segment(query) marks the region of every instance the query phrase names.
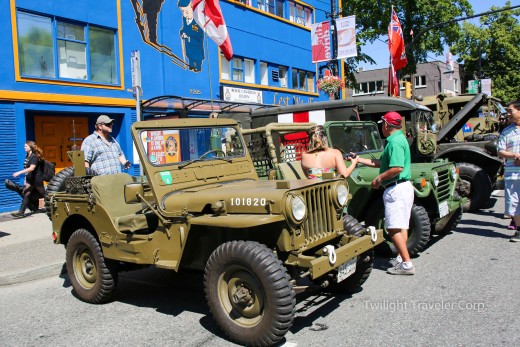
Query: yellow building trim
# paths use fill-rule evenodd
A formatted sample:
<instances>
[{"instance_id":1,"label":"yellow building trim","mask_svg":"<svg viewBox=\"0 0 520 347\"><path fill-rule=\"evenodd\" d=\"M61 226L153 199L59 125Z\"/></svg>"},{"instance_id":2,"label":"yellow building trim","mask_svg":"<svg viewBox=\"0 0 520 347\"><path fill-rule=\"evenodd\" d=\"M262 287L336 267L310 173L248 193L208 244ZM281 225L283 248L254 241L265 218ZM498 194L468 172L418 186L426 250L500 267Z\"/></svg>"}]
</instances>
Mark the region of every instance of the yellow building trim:
<instances>
[{"instance_id":1,"label":"yellow building trim","mask_svg":"<svg viewBox=\"0 0 520 347\"><path fill-rule=\"evenodd\" d=\"M118 36L117 40L119 48L118 50L119 54L119 79L120 83L116 85L109 85L79 81L66 81L55 79L32 77L28 77L22 76L20 72L19 55L18 46L19 48L18 39L18 35L16 11L16 0L10 0L10 5L12 29L13 53L15 80L18 82L22 82L54 85L83 87L113 90L124 90L124 67L122 51L123 52L122 24L120 0L116 0L117 13L118 17L118 26L117 30Z\"/></svg>"},{"instance_id":2,"label":"yellow building trim","mask_svg":"<svg viewBox=\"0 0 520 347\"><path fill-rule=\"evenodd\" d=\"M133 99L127 99L100 97L77 95L33 92L25 92L5 90L0 90L0 101L15 102L33 102L58 104L98 106L117 107L128 107L135 108L137 102Z\"/></svg>"}]
</instances>

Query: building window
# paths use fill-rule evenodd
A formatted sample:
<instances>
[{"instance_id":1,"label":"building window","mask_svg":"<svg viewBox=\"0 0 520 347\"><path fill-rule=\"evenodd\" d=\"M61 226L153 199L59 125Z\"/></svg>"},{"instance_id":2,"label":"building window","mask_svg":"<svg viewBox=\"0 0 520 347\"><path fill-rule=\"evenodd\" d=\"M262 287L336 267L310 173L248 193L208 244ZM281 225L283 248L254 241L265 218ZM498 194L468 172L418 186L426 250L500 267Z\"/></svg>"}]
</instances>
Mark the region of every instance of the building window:
<instances>
[{"instance_id":1,"label":"building window","mask_svg":"<svg viewBox=\"0 0 520 347\"><path fill-rule=\"evenodd\" d=\"M282 66L279 66L279 70L278 77L280 85L280 87L288 87L287 82L287 68Z\"/></svg>"},{"instance_id":2,"label":"building window","mask_svg":"<svg viewBox=\"0 0 520 347\"><path fill-rule=\"evenodd\" d=\"M242 3L249 6L251 5L251 1L249 0L238 0L238 2Z\"/></svg>"},{"instance_id":3,"label":"building window","mask_svg":"<svg viewBox=\"0 0 520 347\"><path fill-rule=\"evenodd\" d=\"M454 79L453 81L454 85L454 90L455 92L459 92L459 86L458 79Z\"/></svg>"},{"instance_id":4,"label":"building window","mask_svg":"<svg viewBox=\"0 0 520 347\"><path fill-rule=\"evenodd\" d=\"M353 93L353 95L362 95L373 94L384 93L384 82L383 80L379 80L377 81L371 81L359 83L356 87Z\"/></svg>"},{"instance_id":5,"label":"building window","mask_svg":"<svg viewBox=\"0 0 520 347\"><path fill-rule=\"evenodd\" d=\"M38 77L83 80L102 83L113 84L117 83L115 52L115 31L103 29L94 26L75 24L55 20L51 18L22 12L17 12L17 18L20 65L22 75ZM57 28L53 32L53 26Z\"/></svg>"},{"instance_id":6,"label":"building window","mask_svg":"<svg viewBox=\"0 0 520 347\"><path fill-rule=\"evenodd\" d=\"M423 88L427 87L426 82L426 77L425 75L421 75L419 76L415 76L415 88Z\"/></svg>"},{"instance_id":7,"label":"building window","mask_svg":"<svg viewBox=\"0 0 520 347\"><path fill-rule=\"evenodd\" d=\"M255 62L252 60L234 56L230 63L225 59L223 54L221 54L221 78L225 80L229 80L241 82L251 83L255 83Z\"/></svg>"},{"instance_id":8,"label":"building window","mask_svg":"<svg viewBox=\"0 0 520 347\"><path fill-rule=\"evenodd\" d=\"M261 10L272 14L280 17L284 18L284 1L282 0L257 0L257 7Z\"/></svg>"},{"instance_id":9,"label":"building window","mask_svg":"<svg viewBox=\"0 0 520 347\"><path fill-rule=\"evenodd\" d=\"M300 25L306 26L310 27L312 20L311 22L312 17L312 13L311 9L303 7L302 5L294 3L295 2L290 2L289 5L290 14L289 15L289 20Z\"/></svg>"},{"instance_id":10,"label":"building window","mask_svg":"<svg viewBox=\"0 0 520 347\"><path fill-rule=\"evenodd\" d=\"M292 88L297 89L303 91L307 91L314 92L314 74L310 72L293 68L292 71Z\"/></svg>"},{"instance_id":11,"label":"building window","mask_svg":"<svg viewBox=\"0 0 520 347\"><path fill-rule=\"evenodd\" d=\"M268 85L268 64L264 62L260 62L260 81L261 85Z\"/></svg>"}]
</instances>

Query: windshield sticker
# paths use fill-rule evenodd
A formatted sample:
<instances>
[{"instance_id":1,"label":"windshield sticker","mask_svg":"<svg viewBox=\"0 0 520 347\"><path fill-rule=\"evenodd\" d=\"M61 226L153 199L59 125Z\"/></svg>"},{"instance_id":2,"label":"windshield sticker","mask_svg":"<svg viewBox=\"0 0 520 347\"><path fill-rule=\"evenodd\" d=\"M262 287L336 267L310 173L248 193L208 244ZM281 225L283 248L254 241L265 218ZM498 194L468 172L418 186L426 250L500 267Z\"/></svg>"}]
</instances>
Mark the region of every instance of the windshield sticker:
<instances>
[{"instance_id":1,"label":"windshield sticker","mask_svg":"<svg viewBox=\"0 0 520 347\"><path fill-rule=\"evenodd\" d=\"M173 180L170 172L168 171L163 171L165 172L160 172L160 175L163 182L167 185L171 185L173 182Z\"/></svg>"}]
</instances>

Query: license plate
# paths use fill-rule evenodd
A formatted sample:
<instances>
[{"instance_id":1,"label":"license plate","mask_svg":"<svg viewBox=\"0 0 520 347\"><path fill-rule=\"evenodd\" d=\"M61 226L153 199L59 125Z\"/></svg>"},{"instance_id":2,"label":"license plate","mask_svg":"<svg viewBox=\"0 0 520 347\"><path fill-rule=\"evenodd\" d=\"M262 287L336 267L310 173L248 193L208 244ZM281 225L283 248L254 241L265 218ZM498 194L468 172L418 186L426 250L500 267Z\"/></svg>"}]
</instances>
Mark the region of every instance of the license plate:
<instances>
[{"instance_id":1,"label":"license plate","mask_svg":"<svg viewBox=\"0 0 520 347\"><path fill-rule=\"evenodd\" d=\"M440 218L441 218L449 214L449 212L448 201L443 201L439 206L439 210Z\"/></svg>"},{"instance_id":2,"label":"license plate","mask_svg":"<svg viewBox=\"0 0 520 347\"><path fill-rule=\"evenodd\" d=\"M340 266L338 268L337 281L338 283L342 281L352 275L356 270L357 257L353 257L355 258L349 260Z\"/></svg>"}]
</instances>

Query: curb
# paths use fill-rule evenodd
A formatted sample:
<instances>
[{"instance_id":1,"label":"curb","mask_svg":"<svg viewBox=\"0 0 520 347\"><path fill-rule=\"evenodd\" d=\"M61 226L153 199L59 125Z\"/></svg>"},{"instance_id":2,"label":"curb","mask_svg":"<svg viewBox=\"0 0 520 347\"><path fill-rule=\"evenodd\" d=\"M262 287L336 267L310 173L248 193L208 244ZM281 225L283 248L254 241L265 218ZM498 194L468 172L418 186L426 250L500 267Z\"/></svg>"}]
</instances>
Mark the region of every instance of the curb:
<instances>
[{"instance_id":1,"label":"curb","mask_svg":"<svg viewBox=\"0 0 520 347\"><path fill-rule=\"evenodd\" d=\"M59 262L57 263L48 265L41 267L18 272L9 274L0 274L0 287L10 285L31 281L45 278L47 277L58 276L66 272L66 267L64 262Z\"/></svg>"}]
</instances>

